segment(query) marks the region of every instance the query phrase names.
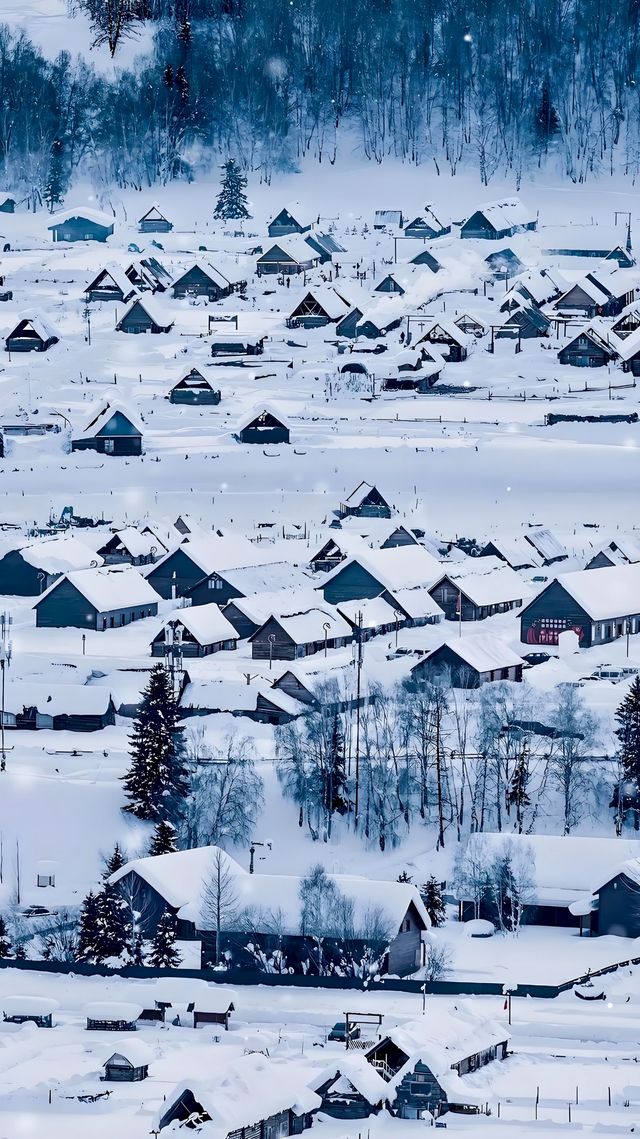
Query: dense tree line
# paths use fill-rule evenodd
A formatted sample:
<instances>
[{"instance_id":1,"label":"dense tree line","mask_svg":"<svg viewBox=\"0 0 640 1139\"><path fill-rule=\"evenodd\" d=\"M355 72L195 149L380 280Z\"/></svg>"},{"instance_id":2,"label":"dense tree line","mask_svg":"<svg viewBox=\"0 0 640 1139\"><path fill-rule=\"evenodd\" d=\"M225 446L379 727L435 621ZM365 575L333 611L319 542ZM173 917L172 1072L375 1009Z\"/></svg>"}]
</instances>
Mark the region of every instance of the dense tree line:
<instances>
[{"instance_id":1,"label":"dense tree line","mask_svg":"<svg viewBox=\"0 0 640 1139\"><path fill-rule=\"evenodd\" d=\"M456 172L462 164L474 166L487 184L494 174L508 174L516 180L533 165L553 161L564 175L581 182L595 171L619 168L634 176L640 166L640 86L638 82L638 0L615 5L603 0L438 0L291 0L73 0L90 18L97 50L118 55L123 39L152 22L154 47L131 68L107 77L64 53L51 63L23 36L0 25L0 168L3 182L22 185L37 198L50 182L51 161L56 162L56 181L72 178L81 166L100 182L136 186L196 175L228 155L267 180L277 168L292 168L305 154L333 163L341 133L378 163L391 154L409 162L429 164L430 172Z\"/></svg>"}]
</instances>

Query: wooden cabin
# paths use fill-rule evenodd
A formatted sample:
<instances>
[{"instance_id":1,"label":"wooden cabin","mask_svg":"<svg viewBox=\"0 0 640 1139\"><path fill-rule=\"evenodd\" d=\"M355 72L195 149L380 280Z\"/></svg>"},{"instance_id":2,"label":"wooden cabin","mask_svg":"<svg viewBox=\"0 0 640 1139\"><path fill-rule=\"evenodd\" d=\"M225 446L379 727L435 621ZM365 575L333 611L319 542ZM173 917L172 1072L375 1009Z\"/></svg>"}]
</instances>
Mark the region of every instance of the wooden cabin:
<instances>
[{"instance_id":1,"label":"wooden cabin","mask_svg":"<svg viewBox=\"0 0 640 1139\"><path fill-rule=\"evenodd\" d=\"M460 230L460 238L467 239L498 240L521 232L536 230L538 225L537 218L517 199L509 199L488 204L479 208L465 221Z\"/></svg>"},{"instance_id":2,"label":"wooden cabin","mask_svg":"<svg viewBox=\"0 0 640 1139\"><path fill-rule=\"evenodd\" d=\"M166 619L151 644L151 652L154 657L165 657L169 646L179 645L182 657L204 657L222 651L231 651L237 648L238 636L234 627L224 615L216 602L186 608Z\"/></svg>"},{"instance_id":3,"label":"wooden cabin","mask_svg":"<svg viewBox=\"0 0 640 1139\"><path fill-rule=\"evenodd\" d=\"M174 298L191 298L204 297L211 302L216 302L230 296L233 292L242 292L246 287L247 281L239 278L232 281L212 265L206 262L199 262L192 265L174 280L172 290Z\"/></svg>"},{"instance_id":4,"label":"wooden cabin","mask_svg":"<svg viewBox=\"0 0 640 1139\"><path fill-rule=\"evenodd\" d=\"M351 516L366 518L391 518L392 508L380 493L375 485L362 481L339 507L339 516L343 518Z\"/></svg>"},{"instance_id":5,"label":"wooden cabin","mask_svg":"<svg viewBox=\"0 0 640 1139\"><path fill-rule=\"evenodd\" d=\"M54 242L96 241L103 242L114 233L114 222L113 218L98 211L82 209L84 210L69 210L56 215L52 223L48 228Z\"/></svg>"},{"instance_id":6,"label":"wooden cabin","mask_svg":"<svg viewBox=\"0 0 640 1139\"><path fill-rule=\"evenodd\" d=\"M292 234L303 234L308 233L311 229L311 221L298 220L289 209L283 208L269 223L267 229L269 237L276 238Z\"/></svg>"},{"instance_id":7,"label":"wooden cabin","mask_svg":"<svg viewBox=\"0 0 640 1139\"><path fill-rule=\"evenodd\" d=\"M86 630L102 631L126 626L134 621L157 615L159 596L145 578L133 567L125 566L118 569L93 569L74 571L56 580L34 604L37 628L77 627Z\"/></svg>"},{"instance_id":8,"label":"wooden cabin","mask_svg":"<svg viewBox=\"0 0 640 1139\"><path fill-rule=\"evenodd\" d=\"M475 689L486 683L497 681L521 682L524 661L500 639L490 634L477 634L447 641L432 650L411 669L411 677L415 682L427 681L445 674L453 687L464 689Z\"/></svg>"},{"instance_id":9,"label":"wooden cabin","mask_svg":"<svg viewBox=\"0 0 640 1139\"><path fill-rule=\"evenodd\" d=\"M523 305L515 308L502 327L496 331L496 338L514 338L529 339L549 336L551 325L550 320L537 308L533 305Z\"/></svg>"},{"instance_id":10,"label":"wooden cabin","mask_svg":"<svg viewBox=\"0 0 640 1139\"><path fill-rule=\"evenodd\" d=\"M485 264L487 264L492 276L496 280L508 280L513 278L525 270L525 265L515 253L513 250L508 247L491 253L485 258Z\"/></svg>"},{"instance_id":11,"label":"wooden cabin","mask_svg":"<svg viewBox=\"0 0 640 1139\"><path fill-rule=\"evenodd\" d=\"M5 339L5 350L9 352L20 353L33 351L42 352L46 351L60 341L57 331L44 319L40 317L26 317L19 320L17 324Z\"/></svg>"},{"instance_id":12,"label":"wooden cabin","mask_svg":"<svg viewBox=\"0 0 640 1139\"><path fill-rule=\"evenodd\" d=\"M263 354L266 336L258 337L247 337L228 335L222 337L219 332L216 339L211 342L211 357L227 356L242 357L251 357Z\"/></svg>"},{"instance_id":13,"label":"wooden cabin","mask_svg":"<svg viewBox=\"0 0 640 1139\"><path fill-rule=\"evenodd\" d=\"M9 214L14 214L17 204L17 200L13 195L6 193L0 193L0 213Z\"/></svg>"},{"instance_id":14,"label":"wooden cabin","mask_svg":"<svg viewBox=\"0 0 640 1139\"><path fill-rule=\"evenodd\" d=\"M158 1114L156 1135L171 1124L199 1130L213 1119L216 1139L281 1139L300 1134L312 1125L314 1112L320 1107L320 1098L303 1083L300 1076L289 1076L282 1066L272 1069L271 1062L262 1054L255 1053L245 1056L226 1067L206 1087L196 1083L182 1084L169 1095Z\"/></svg>"},{"instance_id":15,"label":"wooden cabin","mask_svg":"<svg viewBox=\"0 0 640 1139\"><path fill-rule=\"evenodd\" d=\"M331 1064L311 1080L310 1086L321 1098L321 1112L333 1118L348 1120L365 1119L386 1107L389 1099L389 1089L384 1079L366 1059L362 1054L351 1051L345 1058Z\"/></svg>"},{"instance_id":16,"label":"wooden cabin","mask_svg":"<svg viewBox=\"0 0 640 1139\"><path fill-rule=\"evenodd\" d=\"M132 334L141 334L148 333L157 334L170 332L174 322L168 319L166 315L158 311L148 299L135 298L115 325L116 331Z\"/></svg>"},{"instance_id":17,"label":"wooden cabin","mask_svg":"<svg viewBox=\"0 0 640 1139\"><path fill-rule=\"evenodd\" d=\"M437 273L442 269L442 265L432 253L428 250L424 249L411 259L410 264L414 266L427 266L432 272Z\"/></svg>"},{"instance_id":18,"label":"wooden cabin","mask_svg":"<svg viewBox=\"0 0 640 1139\"><path fill-rule=\"evenodd\" d=\"M85 292L86 302L120 302L127 303L137 294L137 288L128 277L126 272L120 265L112 264L104 267L92 280L87 286Z\"/></svg>"},{"instance_id":19,"label":"wooden cabin","mask_svg":"<svg viewBox=\"0 0 640 1139\"><path fill-rule=\"evenodd\" d=\"M170 232L173 228L173 223L169 221L155 203L138 221L138 230L142 233L165 233Z\"/></svg>"},{"instance_id":20,"label":"wooden cabin","mask_svg":"<svg viewBox=\"0 0 640 1139\"><path fill-rule=\"evenodd\" d=\"M148 1077L148 1069L153 1057L151 1049L143 1041L132 1041L125 1044L116 1051L111 1054L104 1064L104 1075L103 1079L107 1082L140 1082Z\"/></svg>"},{"instance_id":21,"label":"wooden cabin","mask_svg":"<svg viewBox=\"0 0 640 1139\"><path fill-rule=\"evenodd\" d=\"M479 621L500 613L505 613L521 606L525 597L529 595L529 589L512 569L507 565L491 572L479 572L454 578L445 574L429 591L432 598L443 611L447 620L456 621Z\"/></svg>"},{"instance_id":22,"label":"wooden cabin","mask_svg":"<svg viewBox=\"0 0 640 1139\"><path fill-rule=\"evenodd\" d=\"M44 730L78 732L85 733L103 730L115 723L115 706L108 688L97 685L77 684L48 684L44 682L35 682L30 680L11 682L6 689L5 701L6 727L22 731L35 731Z\"/></svg>"},{"instance_id":23,"label":"wooden cabin","mask_svg":"<svg viewBox=\"0 0 640 1139\"><path fill-rule=\"evenodd\" d=\"M301 237L291 237L286 240L273 245L257 259L256 272L258 276L273 274L288 276L301 274L309 271L317 266L320 259L318 253Z\"/></svg>"},{"instance_id":24,"label":"wooden cabin","mask_svg":"<svg viewBox=\"0 0 640 1139\"><path fill-rule=\"evenodd\" d=\"M169 394L169 399L172 404L195 406L209 406L218 405L221 400L221 391L214 388L210 382L197 368L193 367L190 371L183 376L173 387Z\"/></svg>"},{"instance_id":25,"label":"wooden cabin","mask_svg":"<svg viewBox=\"0 0 640 1139\"><path fill-rule=\"evenodd\" d=\"M439 219L431 209L427 208L423 214L419 214L404 226L404 237L430 240L451 233L451 226L450 222Z\"/></svg>"},{"instance_id":26,"label":"wooden cabin","mask_svg":"<svg viewBox=\"0 0 640 1139\"><path fill-rule=\"evenodd\" d=\"M86 1028L91 1031L132 1032L137 1030L137 1022L143 1010L143 1005L126 1002L117 1002L106 1001L102 1002L93 1002L85 1006Z\"/></svg>"},{"instance_id":27,"label":"wooden cabin","mask_svg":"<svg viewBox=\"0 0 640 1139\"><path fill-rule=\"evenodd\" d=\"M253 660L286 660L290 661L307 657L328 649L341 648L351 643L353 636L351 625L338 615L319 608L296 614L295 609L291 616L270 617L249 639Z\"/></svg>"},{"instance_id":28,"label":"wooden cabin","mask_svg":"<svg viewBox=\"0 0 640 1139\"><path fill-rule=\"evenodd\" d=\"M640 632L640 563L592 569L562 574L545 586L539 594L524 607L520 616L520 639L525 645L557 645L559 633L571 628L578 636L580 648L586 648L609 643L628 635Z\"/></svg>"},{"instance_id":29,"label":"wooden cabin","mask_svg":"<svg viewBox=\"0 0 640 1139\"><path fill-rule=\"evenodd\" d=\"M305 240L312 250L316 252L318 256L320 264L324 265L332 261L333 256L345 253L346 249L336 241L332 234L322 233L314 231L306 236Z\"/></svg>"},{"instance_id":30,"label":"wooden cabin","mask_svg":"<svg viewBox=\"0 0 640 1139\"><path fill-rule=\"evenodd\" d=\"M288 328L296 328L301 327L307 329L322 327L337 321L349 311L349 305L334 289L323 288L307 292L303 298L294 308L287 319L286 323Z\"/></svg>"},{"instance_id":31,"label":"wooden cabin","mask_svg":"<svg viewBox=\"0 0 640 1139\"><path fill-rule=\"evenodd\" d=\"M585 329L568 342L557 354L558 360L561 365L567 365L592 368L608 366L615 358L616 353L594 329Z\"/></svg>"},{"instance_id":32,"label":"wooden cabin","mask_svg":"<svg viewBox=\"0 0 640 1139\"><path fill-rule=\"evenodd\" d=\"M153 564L158 558L165 555L167 550L163 543L153 534L149 531L143 533L133 527L127 527L113 533L97 552L106 565L113 565L126 564L137 566Z\"/></svg>"},{"instance_id":33,"label":"wooden cabin","mask_svg":"<svg viewBox=\"0 0 640 1139\"><path fill-rule=\"evenodd\" d=\"M240 427L237 435L238 441L244 444L290 444L290 430L284 419L271 410L266 408L257 413L252 413L249 417Z\"/></svg>"},{"instance_id":34,"label":"wooden cabin","mask_svg":"<svg viewBox=\"0 0 640 1139\"><path fill-rule=\"evenodd\" d=\"M194 1002L193 1015L193 1027L197 1028L201 1026L220 1025L224 1027L225 1031L228 1031L231 1015L235 1010L235 1005L228 995L222 990L217 992L214 986L205 993L199 992Z\"/></svg>"},{"instance_id":35,"label":"wooden cabin","mask_svg":"<svg viewBox=\"0 0 640 1139\"><path fill-rule=\"evenodd\" d=\"M432 323L425 333L418 340L418 344L428 343L437 345L442 356L447 362L461 362L467 359L470 342L470 338L453 322L442 316Z\"/></svg>"},{"instance_id":36,"label":"wooden cabin","mask_svg":"<svg viewBox=\"0 0 640 1139\"><path fill-rule=\"evenodd\" d=\"M21 596L38 596L65 572L94 567L102 564L103 558L71 534L67 533L52 538L35 540L17 548L9 549L0 559L0 595Z\"/></svg>"},{"instance_id":37,"label":"wooden cabin","mask_svg":"<svg viewBox=\"0 0 640 1139\"><path fill-rule=\"evenodd\" d=\"M100 410L90 419L82 433L72 439L71 448L72 452L91 450L99 453L116 457L141 455L143 439L142 428L131 413L116 404L107 402L101 406Z\"/></svg>"}]
</instances>

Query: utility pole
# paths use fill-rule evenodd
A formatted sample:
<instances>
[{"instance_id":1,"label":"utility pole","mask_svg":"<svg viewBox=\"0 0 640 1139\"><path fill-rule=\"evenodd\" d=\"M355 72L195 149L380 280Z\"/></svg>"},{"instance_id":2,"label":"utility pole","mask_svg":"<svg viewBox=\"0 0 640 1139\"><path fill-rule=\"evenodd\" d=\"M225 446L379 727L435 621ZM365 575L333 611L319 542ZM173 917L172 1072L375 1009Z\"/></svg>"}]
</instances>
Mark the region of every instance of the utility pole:
<instances>
[{"instance_id":1,"label":"utility pole","mask_svg":"<svg viewBox=\"0 0 640 1139\"><path fill-rule=\"evenodd\" d=\"M0 613L0 752L1 756L0 763L0 770L4 771L6 767L5 714L5 685L6 671L10 664L12 656L12 644L10 634L10 629L12 622L11 615L6 612Z\"/></svg>"},{"instance_id":2,"label":"utility pole","mask_svg":"<svg viewBox=\"0 0 640 1139\"><path fill-rule=\"evenodd\" d=\"M180 678L183 668L182 632L176 621L171 621L165 627L164 634L165 640L164 649L166 666L169 673L172 694L175 701L178 697Z\"/></svg>"}]
</instances>

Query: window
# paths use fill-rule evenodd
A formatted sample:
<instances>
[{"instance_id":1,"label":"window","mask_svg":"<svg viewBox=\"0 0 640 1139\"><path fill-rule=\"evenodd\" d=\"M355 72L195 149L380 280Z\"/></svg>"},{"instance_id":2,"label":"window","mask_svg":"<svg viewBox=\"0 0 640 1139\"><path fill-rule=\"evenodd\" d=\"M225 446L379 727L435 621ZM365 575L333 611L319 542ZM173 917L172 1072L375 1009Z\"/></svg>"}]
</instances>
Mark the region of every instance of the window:
<instances>
[{"instance_id":1,"label":"window","mask_svg":"<svg viewBox=\"0 0 640 1139\"><path fill-rule=\"evenodd\" d=\"M221 590L223 587L223 581L218 578L209 578L207 584L207 588L211 590Z\"/></svg>"},{"instance_id":2,"label":"window","mask_svg":"<svg viewBox=\"0 0 640 1139\"><path fill-rule=\"evenodd\" d=\"M55 887L55 874L38 873L37 878L37 886L42 888L49 887Z\"/></svg>"},{"instance_id":3,"label":"window","mask_svg":"<svg viewBox=\"0 0 640 1139\"><path fill-rule=\"evenodd\" d=\"M105 439L104 444L104 453L112 455L115 453L115 443L113 439Z\"/></svg>"}]
</instances>

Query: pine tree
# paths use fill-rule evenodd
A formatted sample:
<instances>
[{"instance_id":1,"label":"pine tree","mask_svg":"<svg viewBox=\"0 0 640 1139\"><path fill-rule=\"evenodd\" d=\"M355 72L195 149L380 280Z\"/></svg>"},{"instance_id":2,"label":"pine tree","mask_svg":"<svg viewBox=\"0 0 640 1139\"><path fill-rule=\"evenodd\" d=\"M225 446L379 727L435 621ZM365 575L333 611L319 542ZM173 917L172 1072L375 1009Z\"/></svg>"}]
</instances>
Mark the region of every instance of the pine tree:
<instances>
[{"instance_id":1,"label":"pine tree","mask_svg":"<svg viewBox=\"0 0 640 1139\"><path fill-rule=\"evenodd\" d=\"M336 812L344 815L348 809L346 764L345 759L345 740L339 715L336 712L333 723L328 761L328 768L327 785L325 793L326 799L326 808L329 814Z\"/></svg>"},{"instance_id":2,"label":"pine tree","mask_svg":"<svg viewBox=\"0 0 640 1139\"><path fill-rule=\"evenodd\" d=\"M182 760L183 747L181 730L177 727L178 709L164 665L160 664L153 669L143 696L130 741L131 766L123 781L128 801L125 809L140 819L154 821L165 819L172 821L178 817L180 805L188 790L188 782Z\"/></svg>"},{"instance_id":3,"label":"pine tree","mask_svg":"<svg viewBox=\"0 0 640 1139\"><path fill-rule=\"evenodd\" d=\"M83 902L80 915L78 941L78 960L96 963L98 951L97 930L98 909L96 896L91 890Z\"/></svg>"},{"instance_id":4,"label":"pine tree","mask_svg":"<svg viewBox=\"0 0 640 1139\"><path fill-rule=\"evenodd\" d=\"M522 833L525 808L530 806L531 801L528 792L528 787L530 779L530 773L527 753L524 748L517 757L509 784L506 790L506 803L508 809L515 805L518 833Z\"/></svg>"},{"instance_id":5,"label":"pine tree","mask_svg":"<svg viewBox=\"0 0 640 1139\"><path fill-rule=\"evenodd\" d=\"M543 84L539 106L535 118L535 125L538 136L542 142L547 143L553 135L557 134L560 125L557 113L551 100L549 80L547 78Z\"/></svg>"},{"instance_id":6,"label":"pine tree","mask_svg":"<svg viewBox=\"0 0 640 1139\"><path fill-rule=\"evenodd\" d=\"M176 834L175 827L167 820L161 819L156 824L149 848L149 856L156 856L177 851Z\"/></svg>"},{"instance_id":7,"label":"pine tree","mask_svg":"<svg viewBox=\"0 0 640 1139\"><path fill-rule=\"evenodd\" d=\"M639 829L640 823L640 676L635 676L627 694L615 713L615 719L618 726L614 731L619 742L618 755L620 766L620 778L615 788L611 805L616 808L621 821L632 813L635 830Z\"/></svg>"},{"instance_id":8,"label":"pine tree","mask_svg":"<svg viewBox=\"0 0 640 1139\"><path fill-rule=\"evenodd\" d=\"M180 954L175 945L176 937L176 921L174 915L167 910L160 919L152 945L152 949L148 959L148 964L155 968L168 968L177 967L182 959Z\"/></svg>"},{"instance_id":9,"label":"pine tree","mask_svg":"<svg viewBox=\"0 0 640 1139\"><path fill-rule=\"evenodd\" d=\"M126 864L126 860L117 842L116 843L113 852L105 862L105 869L103 873L103 880L106 881L115 873Z\"/></svg>"},{"instance_id":10,"label":"pine tree","mask_svg":"<svg viewBox=\"0 0 640 1139\"><path fill-rule=\"evenodd\" d=\"M11 951L11 944L9 938L5 920L1 914L0 917L0 958L5 958L9 956Z\"/></svg>"},{"instance_id":11,"label":"pine tree","mask_svg":"<svg viewBox=\"0 0 640 1139\"><path fill-rule=\"evenodd\" d=\"M65 173L64 144L60 139L54 139L51 145L47 178L43 194L44 199L51 213L57 204L61 204L67 187L67 181Z\"/></svg>"},{"instance_id":12,"label":"pine tree","mask_svg":"<svg viewBox=\"0 0 640 1139\"><path fill-rule=\"evenodd\" d=\"M440 885L435 877L432 875L420 889L420 893L433 927L437 928L443 925L446 919L446 908Z\"/></svg>"},{"instance_id":13,"label":"pine tree","mask_svg":"<svg viewBox=\"0 0 640 1139\"><path fill-rule=\"evenodd\" d=\"M96 896L96 938L97 960L102 961L114 957L119 957L131 949L132 934L129 910L117 887L107 883Z\"/></svg>"},{"instance_id":14,"label":"pine tree","mask_svg":"<svg viewBox=\"0 0 640 1139\"><path fill-rule=\"evenodd\" d=\"M14 956L16 960L26 960L26 950L24 945L25 944L21 943L16 946Z\"/></svg>"},{"instance_id":15,"label":"pine tree","mask_svg":"<svg viewBox=\"0 0 640 1139\"><path fill-rule=\"evenodd\" d=\"M217 219L247 219L251 217L247 207L248 202L245 190L248 181L237 166L234 159L230 158L224 163L222 168L224 172L221 187L213 217Z\"/></svg>"}]
</instances>

